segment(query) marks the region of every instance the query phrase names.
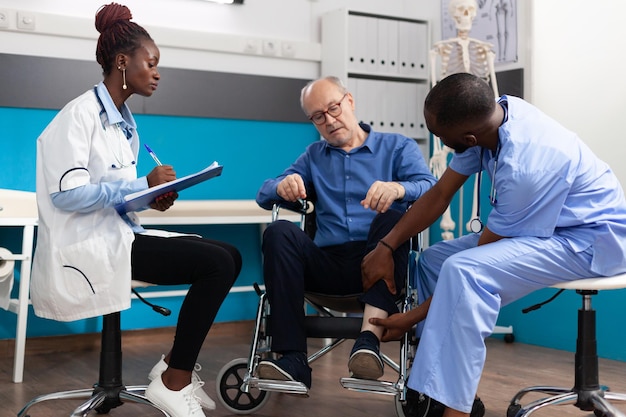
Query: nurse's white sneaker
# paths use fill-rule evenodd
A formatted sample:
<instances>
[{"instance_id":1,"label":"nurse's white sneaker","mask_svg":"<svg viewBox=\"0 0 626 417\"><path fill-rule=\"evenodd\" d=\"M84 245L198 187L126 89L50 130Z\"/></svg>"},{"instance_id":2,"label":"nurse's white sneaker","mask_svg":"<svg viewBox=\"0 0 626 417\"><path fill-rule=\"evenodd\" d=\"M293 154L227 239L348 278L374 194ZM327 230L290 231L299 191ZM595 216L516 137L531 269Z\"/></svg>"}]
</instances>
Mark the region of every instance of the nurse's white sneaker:
<instances>
[{"instance_id":1,"label":"nurse's white sneaker","mask_svg":"<svg viewBox=\"0 0 626 417\"><path fill-rule=\"evenodd\" d=\"M216 410L216 405L215 403L202 387L204 383L200 378L197 372L201 370L201 364L196 363L192 373L191 382L195 385L199 385L195 392L195 394L201 406L206 409L211 410ZM160 360L151 370L148 377L151 382L158 377L167 369L168 365L164 362L165 355L162 355Z\"/></svg>"},{"instance_id":2,"label":"nurse's white sneaker","mask_svg":"<svg viewBox=\"0 0 626 417\"><path fill-rule=\"evenodd\" d=\"M157 376L148 386L145 392L145 397L153 403L163 409L172 417L206 417L198 400L195 394L202 385L195 385L191 383L179 391L170 390L163 384L161 376Z\"/></svg>"}]
</instances>

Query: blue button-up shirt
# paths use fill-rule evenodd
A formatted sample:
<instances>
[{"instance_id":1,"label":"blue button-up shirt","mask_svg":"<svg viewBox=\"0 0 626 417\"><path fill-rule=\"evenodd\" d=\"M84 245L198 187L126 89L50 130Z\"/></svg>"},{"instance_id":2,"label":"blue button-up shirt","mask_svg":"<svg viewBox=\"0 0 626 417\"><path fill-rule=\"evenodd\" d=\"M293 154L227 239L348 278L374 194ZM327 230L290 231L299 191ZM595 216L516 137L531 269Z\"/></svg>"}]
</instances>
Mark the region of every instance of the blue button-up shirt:
<instances>
[{"instance_id":1,"label":"blue button-up shirt","mask_svg":"<svg viewBox=\"0 0 626 417\"><path fill-rule=\"evenodd\" d=\"M371 185L377 180L399 182L405 189L405 197L400 201L393 202L392 208L403 211L414 201L435 184L436 180L430 171L415 141L399 134L373 132L368 125L360 125L369 134L362 145L347 152L339 148L329 145L327 141L321 140L309 145L303 154L277 178L266 180L261 187L257 195L257 202L262 208L270 209L273 204L283 202L277 193L277 187L281 180L288 175L297 173L302 177L309 196L314 191L316 195L315 205L317 225L315 243L320 247L345 243L351 241L362 241L366 240L370 225L377 212L370 209L365 209L360 203L365 197Z\"/></svg>"}]
</instances>

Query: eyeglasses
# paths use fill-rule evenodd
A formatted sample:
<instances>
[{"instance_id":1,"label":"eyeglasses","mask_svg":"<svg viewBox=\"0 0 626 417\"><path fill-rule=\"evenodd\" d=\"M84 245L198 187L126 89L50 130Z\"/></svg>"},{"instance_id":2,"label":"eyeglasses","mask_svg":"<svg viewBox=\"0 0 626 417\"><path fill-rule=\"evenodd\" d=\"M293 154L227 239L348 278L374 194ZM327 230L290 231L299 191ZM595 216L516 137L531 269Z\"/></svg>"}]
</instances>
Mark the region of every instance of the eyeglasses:
<instances>
[{"instance_id":1,"label":"eyeglasses","mask_svg":"<svg viewBox=\"0 0 626 417\"><path fill-rule=\"evenodd\" d=\"M342 109L341 104L343 100L344 100L348 93L346 93L337 103L330 105L326 111L321 111L313 113L308 119L318 126L326 122L326 113L335 118L342 114Z\"/></svg>"}]
</instances>

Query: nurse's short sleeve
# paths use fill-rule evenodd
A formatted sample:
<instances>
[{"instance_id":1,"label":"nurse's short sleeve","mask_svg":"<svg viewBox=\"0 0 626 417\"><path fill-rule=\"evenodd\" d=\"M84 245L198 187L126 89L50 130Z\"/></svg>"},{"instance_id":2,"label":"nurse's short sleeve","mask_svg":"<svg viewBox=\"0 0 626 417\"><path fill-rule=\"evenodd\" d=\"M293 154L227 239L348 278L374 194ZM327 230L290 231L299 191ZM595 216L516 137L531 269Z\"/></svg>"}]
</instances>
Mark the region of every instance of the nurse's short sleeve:
<instances>
[{"instance_id":1,"label":"nurse's short sleeve","mask_svg":"<svg viewBox=\"0 0 626 417\"><path fill-rule=\"evenodd\" d=\"M453 157L450 161L449 166L454 171L463 175L469 176L479 171L481 167L481 148L477 146L467 149L461 153L453 153Z\"/></svg>"}]
</instances>

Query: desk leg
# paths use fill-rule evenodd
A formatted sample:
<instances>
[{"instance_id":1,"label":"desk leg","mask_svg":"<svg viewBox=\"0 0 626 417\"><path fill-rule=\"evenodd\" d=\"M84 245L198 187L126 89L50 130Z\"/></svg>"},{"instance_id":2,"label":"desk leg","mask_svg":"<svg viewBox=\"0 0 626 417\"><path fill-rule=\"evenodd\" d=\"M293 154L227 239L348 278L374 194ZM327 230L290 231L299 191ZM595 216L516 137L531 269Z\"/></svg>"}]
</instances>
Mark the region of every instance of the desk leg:
<instances>
[{"instance_id":1,"label":"desk leg","mask_svg":"<svg viewBox=\"0 0 626 417\"><path fill-rule=\"evenodd\" d=\"M259 236L261 245L262 245L263 237L263 235L267 227L267 223L260 223L259 226Z\"/></svg>"},{"instance_id":2,"label":"desk leg","mask_svg":"<svg viewBox=\"0 0 626 417\"><path fill-rule=\"evenodd\" d=\"M34 236L34 226L30 225L23 228L22 253L27 256L21 262L19 291L17 311L17 319L14 360L13 383L22 383L23 377L25 354L26 332L28 315L30 278L31 270Z\"/></svg>"}]
</instances>

